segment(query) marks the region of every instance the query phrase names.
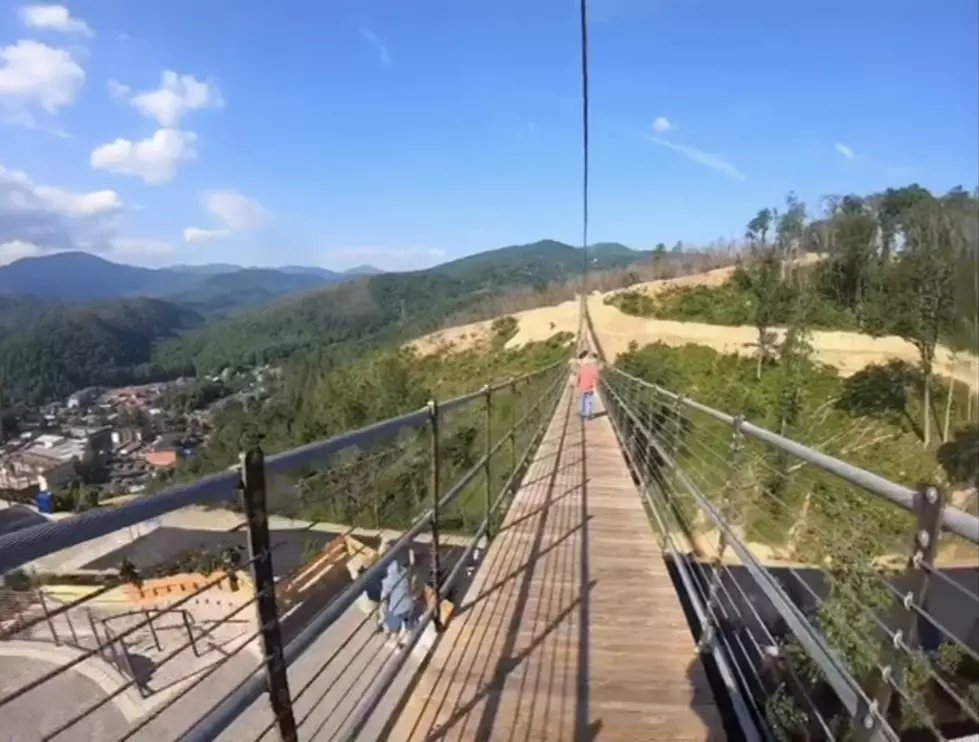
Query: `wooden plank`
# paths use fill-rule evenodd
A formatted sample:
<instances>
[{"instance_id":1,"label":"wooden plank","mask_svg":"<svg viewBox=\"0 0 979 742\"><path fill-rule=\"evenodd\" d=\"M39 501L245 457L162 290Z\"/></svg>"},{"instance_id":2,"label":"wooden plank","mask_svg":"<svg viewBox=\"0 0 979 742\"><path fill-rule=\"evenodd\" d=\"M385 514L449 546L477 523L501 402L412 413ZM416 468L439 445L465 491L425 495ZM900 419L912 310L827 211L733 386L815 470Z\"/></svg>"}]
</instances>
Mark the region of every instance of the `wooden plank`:
<instances>
[{"instance_id":1,"label":"wooden plank","mask_svg":"<svg viewBox=\"0 0 979 742\"><path fill-rule=\"evenodd\" d=\"M604 415L583 423L575 412L570 389L562 400L497 537L491 543L481 567L392 730L392 740L548 740L700 740L725 738L721 720L666 566L610 424Z\"/></svg>"}]
</instances>

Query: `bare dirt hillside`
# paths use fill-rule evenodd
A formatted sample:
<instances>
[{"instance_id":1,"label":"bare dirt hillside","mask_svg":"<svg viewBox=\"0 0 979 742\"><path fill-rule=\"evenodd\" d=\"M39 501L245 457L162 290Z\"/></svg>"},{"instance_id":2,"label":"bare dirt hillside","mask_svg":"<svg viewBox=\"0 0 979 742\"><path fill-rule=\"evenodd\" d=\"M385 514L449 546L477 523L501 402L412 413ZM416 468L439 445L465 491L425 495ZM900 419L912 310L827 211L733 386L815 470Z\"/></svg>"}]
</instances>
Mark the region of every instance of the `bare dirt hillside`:
<instances>
[{"instance_id":1,"label":"bare dirt hillside","mask_svg":"<svg viewBox=\"0 0 979 742\"><path fill-rule=\"evenodd\" d=\"M556 305L518 312L512 315L519 320L519 330L516 336L510 340L507 347L519 347L529 342L545 340L560 332L577 332L579 320L578 313L578 300L573 300ZM488 320L446 329L420 338L411 344L421 353L431 353L441 348L463 350L474 347L486 341L490 337L492 320Z\"/></svg>"},{"instance_id":2,"label":"bare dirt hillside","mask_svg":"<svg viewBox=\"0 0 979 742\"><path fill-rule=\"evenodd\" d=\"M757 340L757 331L752 326L724 326L641 318L624 314L614 306L604 304L602 296L591 296L589 300L589 309L599 341L610 361L626 350L633 340L641 346L658 341L670 346L680 346L690 343L707 346L724 353L754 354ZM875 338L855 332L829 331L813 331L811 340L817 361L836 367L842 375L851 375L869 365L898 358L915 364L919 358L918 351L912 344L899 337ZM969 359L963 358L953 363L952 353L940 347L936 361L936 373L953 378L973 389L979 389L975 371ZM785 330L775 330L781 338Z\"/></svg>"},{"instance_id":3,"label":"bare dirt hillside","mask_svg":"<svg viewBox=\"0 0 979 742\"><path fill-rule=\"evenodd\" d=\"M696 274L679 277L671 279L657 280L635 284L630 287L609 292L604 296L610 296L628 291L633 292L637 291L652 296L672 288L696 286L721 286L730 279L737 267L732 265ZM808 253L793 263L800 265L809 265L824 259L825 255L814 253Z\"/></svg>"},{"instance_id":4,"label":"bare dirt hillside","mask_svg":"<svg viewBox=\"0 0 979 742\"><path fill-rule=\"evenodd\" d=\"M758 334L752 326L725 326L642 318L628 315L603 300L610 295L596 292L589 297L589 310L600 342L610 361L626 350L632 341L642 345L659 342L672 346L680 346L691 343L710 347L720 352L750 355L754 353ZM829 331L813 331L812 343L817 361L836 367L842 375L851 375L871 364L882 363L895 358L914 363L919 359L917 348L900 337L875 338L855 332ZM560 331L576 332L578 328L578 302L570 301L558 305L519 312L512 315L519 320L519 332L508 342L508 347L518 347L528 342L545 340ZM490 335L492 320L446 329L418 339L413 344L421 353L430 353L440 348L466 349L485 342ZM637 284L629 289L654 294L673 286L722 285L730 276L735 268L729 267L680 278ZM936 373L951 377L975 390L979 390L975 360L964 356L954 359L947 349L939 348L936 361ZM818 260L819 256L811 256L807 260ZM775 330L781 337L785 330Z\"/></svg>"}]
</instances>

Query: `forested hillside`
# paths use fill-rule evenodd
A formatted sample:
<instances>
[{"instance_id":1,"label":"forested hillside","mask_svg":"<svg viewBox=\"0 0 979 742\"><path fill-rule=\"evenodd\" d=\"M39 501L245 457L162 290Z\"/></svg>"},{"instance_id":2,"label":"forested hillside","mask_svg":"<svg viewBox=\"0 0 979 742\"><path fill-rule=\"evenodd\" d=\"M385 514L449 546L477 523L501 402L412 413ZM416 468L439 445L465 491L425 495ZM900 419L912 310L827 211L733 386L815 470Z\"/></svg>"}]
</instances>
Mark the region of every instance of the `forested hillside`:
<instances>
[{"instance_id":1,"label":"forested hillside","mask_svg":"<svg viewBox=\"0 0 979 742\"><path fill-rule=\"evenodd\" d=\"M32 295L14 294L6 295L0 294L0 341L9 333L34 321L47 309L52 306L53 302Z\"/></svg>"},{"instance_id":2,"label":"forested hillside","mask_svg":"<svg viewBox=\"0 0 979 742\"><path fill-rule=\"evenodd\" d=\"M277 361L297 355L314 354L320 362L355 357L369 349L411 339L434 329L569 299L579 290L584 254L582 250L551 240L482 253L419 272L370 276L353 283L337 285L296 297L289 297L258 310L237 314L160 348L158 359L161 364L193 365L203 372L225 367ZM672 270L671 275L714 265L717 259L709 255L672 255L661 259L614 243L598 248L592 269L597 272L596 280L610 280L615 287L638 281L642 271Z\"/></svg>"},{"instance_id":3,"label":"forested hillside","mask_svg":"<svg viewBox=\"0 0 979 742\"><path fill-rule=\"evenodd\" d=\"M8 279L18 270L26 285L65 260L83 274L103 271L90 289L97 293L141 286L147 290L175 289L165 302L104 301L96 305L70 305L48 298L0 294L0 351L4 356L3 395L7 403L38 403L80 387L112 381L122 383L190 371L209 372L226 367L311 359L318 365L353 359L374 348L402 342L448 323L506 313L508 304L539 306L571 292L582 267L583 251L561 243L546 241L484 253L423 271L383 275L368 266L360 270L367 274L323 287L324 277L339 275L297 267L274 270L245 269L228 272L228 265L160 271L121 266L80 254L51 257L37 262L21 261L5 270ZM617 286L639 279L624 268L645 254L614 243L596 248L597 266L619 266L607 278ZM121 322L134 306L153 306L171 319L159 322L138 312ZM700 263L694 259L676 270L695 270Z\"/></svg>"},{"instance_id":4,"label":"forested hillside","mask_svg":"<svg viewBox=\"0 0 979 742\"><path fill-rule=\"evenodd\" d=\"M200 331L161 346L156 357L161 364L181 368L189 364L200 372L213 371L228 366L246 366L269 362L279 362L297 355L314 354L339 359L350 359L368 349L418 333L477 298L466 281L432 273L421 272L413 274L384 274L290 298L209 324Z\"/></svg>"},{"instance_id":5,"label":"forested hillside","mask_svg":"<svg viewBox=\"0 0 979 742\"><path fill-rule=\"evenodd\" d=\"M507 247L481 253L437 266L434 272L469 282L476 288L497 288L507 286L536 285L542 286L548 283L561 282L581 275L584 265L585 253L580 249L554 240L545 240L534 243ZM636 251L617 243L604 243L591 248L588 255L590 271L624 267L650 257L650 253Z\"/></svg>"},{"instance_id":6,"label":"forested hillside","mask_svg":"<svg viewBox=\"0 0 979 742\"><path fill-rule=\"evenodd\" d=\"M323 366L311 359L291 365L265 398L227 405L218 414L210 442L196 458L184 462L162 486L222 470L236 461L242 449L258 443L271 454L422 408L430 400L447 400L491 382L499 382L559 363L561 370L518 387L515 394L501 393L493 399L493 425L495 440L540 399L542 394L564 371L563 361L569 357L573 336L567 333L515 350L502 350L503 341L515 330L514 323L500 322L496 341L489 347L467 352L421 357L408 350L381 349L344 364ZM375 450L351 452L349 460L338 456L329 472L312 472L300 478L301 501L291 502L291 512L310 518L377 527L407 525L428 497L429 441L426 433L414 440L382 442ZM448 415L443 422L444 482L453 481L476 462L485 450L485 408L479 403ZM471 502L461 497L458 528L466 528L470 504L475 514L482 514L482 497ZM483 490L477 480L470 489ZM497 478L503 476L503 467L498 467ZM518 440L527 440L528 428Z\"/></svg>"},{"instance_id":7,"label":"forested hillside","mask_svg":"<svg viewBox=\"0 0 979 742\"><path fill-rule=\"evenodd\" d=\"M207 316L215 316L264 302L283 295L323 285L351 280L356 277L324 269L295 267L284 269L247 269L231 265L178 266L154 269L117 263L83 252L65 252L17 260L8 265L0 265L0 296L26 295L56 303L80 303L146 296L184 304Z\"/></svg>"},{"instance_id":8,"label":"forested hillside","mask_svg":"<svg viewBox=\"0 0 979 742\"><path fill-rule=\"evenodd\" d=\"M168 295L166 300L189 307L205 317L217 317L226 315L240 309L268 303L278 297L322 287L326 282L337 282L337 278L326 279L323 275L279 270L257 269L244 269L207 276L190 288Z\"/></svg>"},{"instance_id":9,"label":"forested hillside","mask_svg":"<svg viewBox=\"0 0 979 742\"><path fill-rule=\"evenodd\" d=\"M20 402L35 403L66 395L85 386L154 380L165 374L164 369L149 362L155 341L201 325L202 318L192 310L156 299L140 298L82 305L57 305L48 307L30 321L25 320L31 308L21 309L24 323L0 336L0 395L7 404Z\"/></svg>"}]
</instances>

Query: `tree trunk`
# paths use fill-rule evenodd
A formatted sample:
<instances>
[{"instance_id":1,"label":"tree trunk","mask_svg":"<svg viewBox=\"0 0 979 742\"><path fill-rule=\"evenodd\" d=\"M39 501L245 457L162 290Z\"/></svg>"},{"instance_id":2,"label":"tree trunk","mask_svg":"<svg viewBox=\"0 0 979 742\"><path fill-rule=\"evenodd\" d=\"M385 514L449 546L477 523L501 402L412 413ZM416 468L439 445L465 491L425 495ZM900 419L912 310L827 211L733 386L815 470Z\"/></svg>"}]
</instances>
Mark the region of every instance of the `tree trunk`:
<instances>
[{"instance_id":1,"label":"tree trunk","mask_svg":"<svg viewBox=\"0 0 979 742\"><path fill-rule=\"evenodd\" d=\"M765 332L762 328L758 330L759 335L757 353L756 379L760 381L761 380L763 359L765 351Z\"/></svg>"},{"instance_id":2,"label":"tree trunk","mask_svg":"<svg viewBox=\"0 0 979 742\"><path fill-rule=\"evenodd\" d=\"M925 361L924 393L923 394L924 411L923 430L923 443L925 447L930 446L930 434L932 413L931 412L931 384L933 369L930 361Z\"/></svg>"},{"instance_id":3,"label":"tree trunk","mask_svg":"<svg viewBox=\"0 0 979 742\"><path fill-rule=\"evenodd\" d=\"M979 421L979 389L973 391L970 387L969 394L969 414L968 419L972 420L971 413L972 411L973 397L977 397L976 403L977 413L977 421ZM973 371L972 378L974 379L979 378L979 359L974 358L972 364Z\"/></svg>"},{"instance_id":4,"label":"tree trunk","mask_svg":"<svg viewBox=\"0 0 979 742\"><path fill-rule=\"evenodd\" d=\"M799 516L788 531L787 550L790 555L794 556L796 552L797 544L801 534L805 534L808 524L808 517L811 505L812 493L811 489L807 489L802 505Z\"/></svg>"},{"instance_id":5,"label":"tree trunk","mask_svg":"<svg viewBox=\"0 0 979 742\"><path fill-rule=\"evenodd\" d=\"M954 378L951 378L949 384L944 415L944 419L941 438L942 442L948 441L953 395L955 390L956 382Z\"/></svg>"}]
</instances>

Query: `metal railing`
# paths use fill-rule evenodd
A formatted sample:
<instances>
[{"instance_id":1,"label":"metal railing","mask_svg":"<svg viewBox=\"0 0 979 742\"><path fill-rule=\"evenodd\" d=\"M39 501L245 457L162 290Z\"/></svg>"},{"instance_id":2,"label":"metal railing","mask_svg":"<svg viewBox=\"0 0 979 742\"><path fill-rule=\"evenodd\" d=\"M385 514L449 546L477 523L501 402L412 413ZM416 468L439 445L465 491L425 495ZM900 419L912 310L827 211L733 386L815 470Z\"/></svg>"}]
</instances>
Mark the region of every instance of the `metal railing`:
<instances>
[{"instance_id":1,"label":"metal railing","mask_svg":"<svg viewBox=\"0 0 979 742\"><path fill-rule=\"evenodd\" d=\"M45 695L49 686L73 670L98 680L105 692L100 700L79 709L62 709L51 726L36 730L42 739L97 737L101 739L261 739L274 729L282 740L292 740L341 705L336 693L346 685L346 718L332 721L335 739L353 739L378 718L379 708L423 637L439 630L459 586L470 576L480 551L493 536L568 383L567 358L545 368L336 437L268 457L258 447L242 454L240 468L111 509L90 511L64 521L40 525L0 537L0 574L29 567L33 561L63 550L74 555L89 542L192 505L218 506L238 502L243 521L207 539L223 539L217 558L188 578L186 586L172 587L173 564L141 564L138 548L126 549L117 571L78 588L79 596L33 618L18 603L17 631L0 644L0 656L31 656L23 642L34 628L91 606L100 612L104 636L122 590L132 601L162 601L167 612L195 611L210 617L184 641L160 640L157 612L128 620L90 647L61 647L11 688L0 682L0 717L17 725L18 705ZM272 527L273 510L298 503L300 512L353 513L353 520L341 528L304 520L301 531L313 535L324 529L328 544L343 542L345 553L319 596L308 589L303 571L328 549L322 538L286 577L276 566L295 545L282 524ZM383 580L388 599L404 585L415 610L395 652L386 651L377 630L381 613L375 590ZM134 635L148 630L154 641L141 658L152 663L151 672L132 667L131 677L106 680L98 662L112 644L131 647ZM36 728L40 717L36 705L20 712ZM371 653L384 655L380 664L357 659ZM356 685L368 669L374 674L364 688ZM374 529L354 525L356 520L372 521ZM427 565L415 549L425 543ZM351 618L355 603L366 609Z\"/></svg>"},{"instance_id":2,"label":"metal railing","mask_svg":"<svg viewBox=\"0 0 979 742\"><path fill-rule=\"evenodd\" d=\"M946 504L947 493L934 482L911 490L750 423L742 417L728 414L604 364L601 389L609 415L687 600L701 651L714 660L743 728L772 739L947 739L979 731L979 519ZM950 558L964 568L948 569Z\"/></svg>"}]
</instances>

